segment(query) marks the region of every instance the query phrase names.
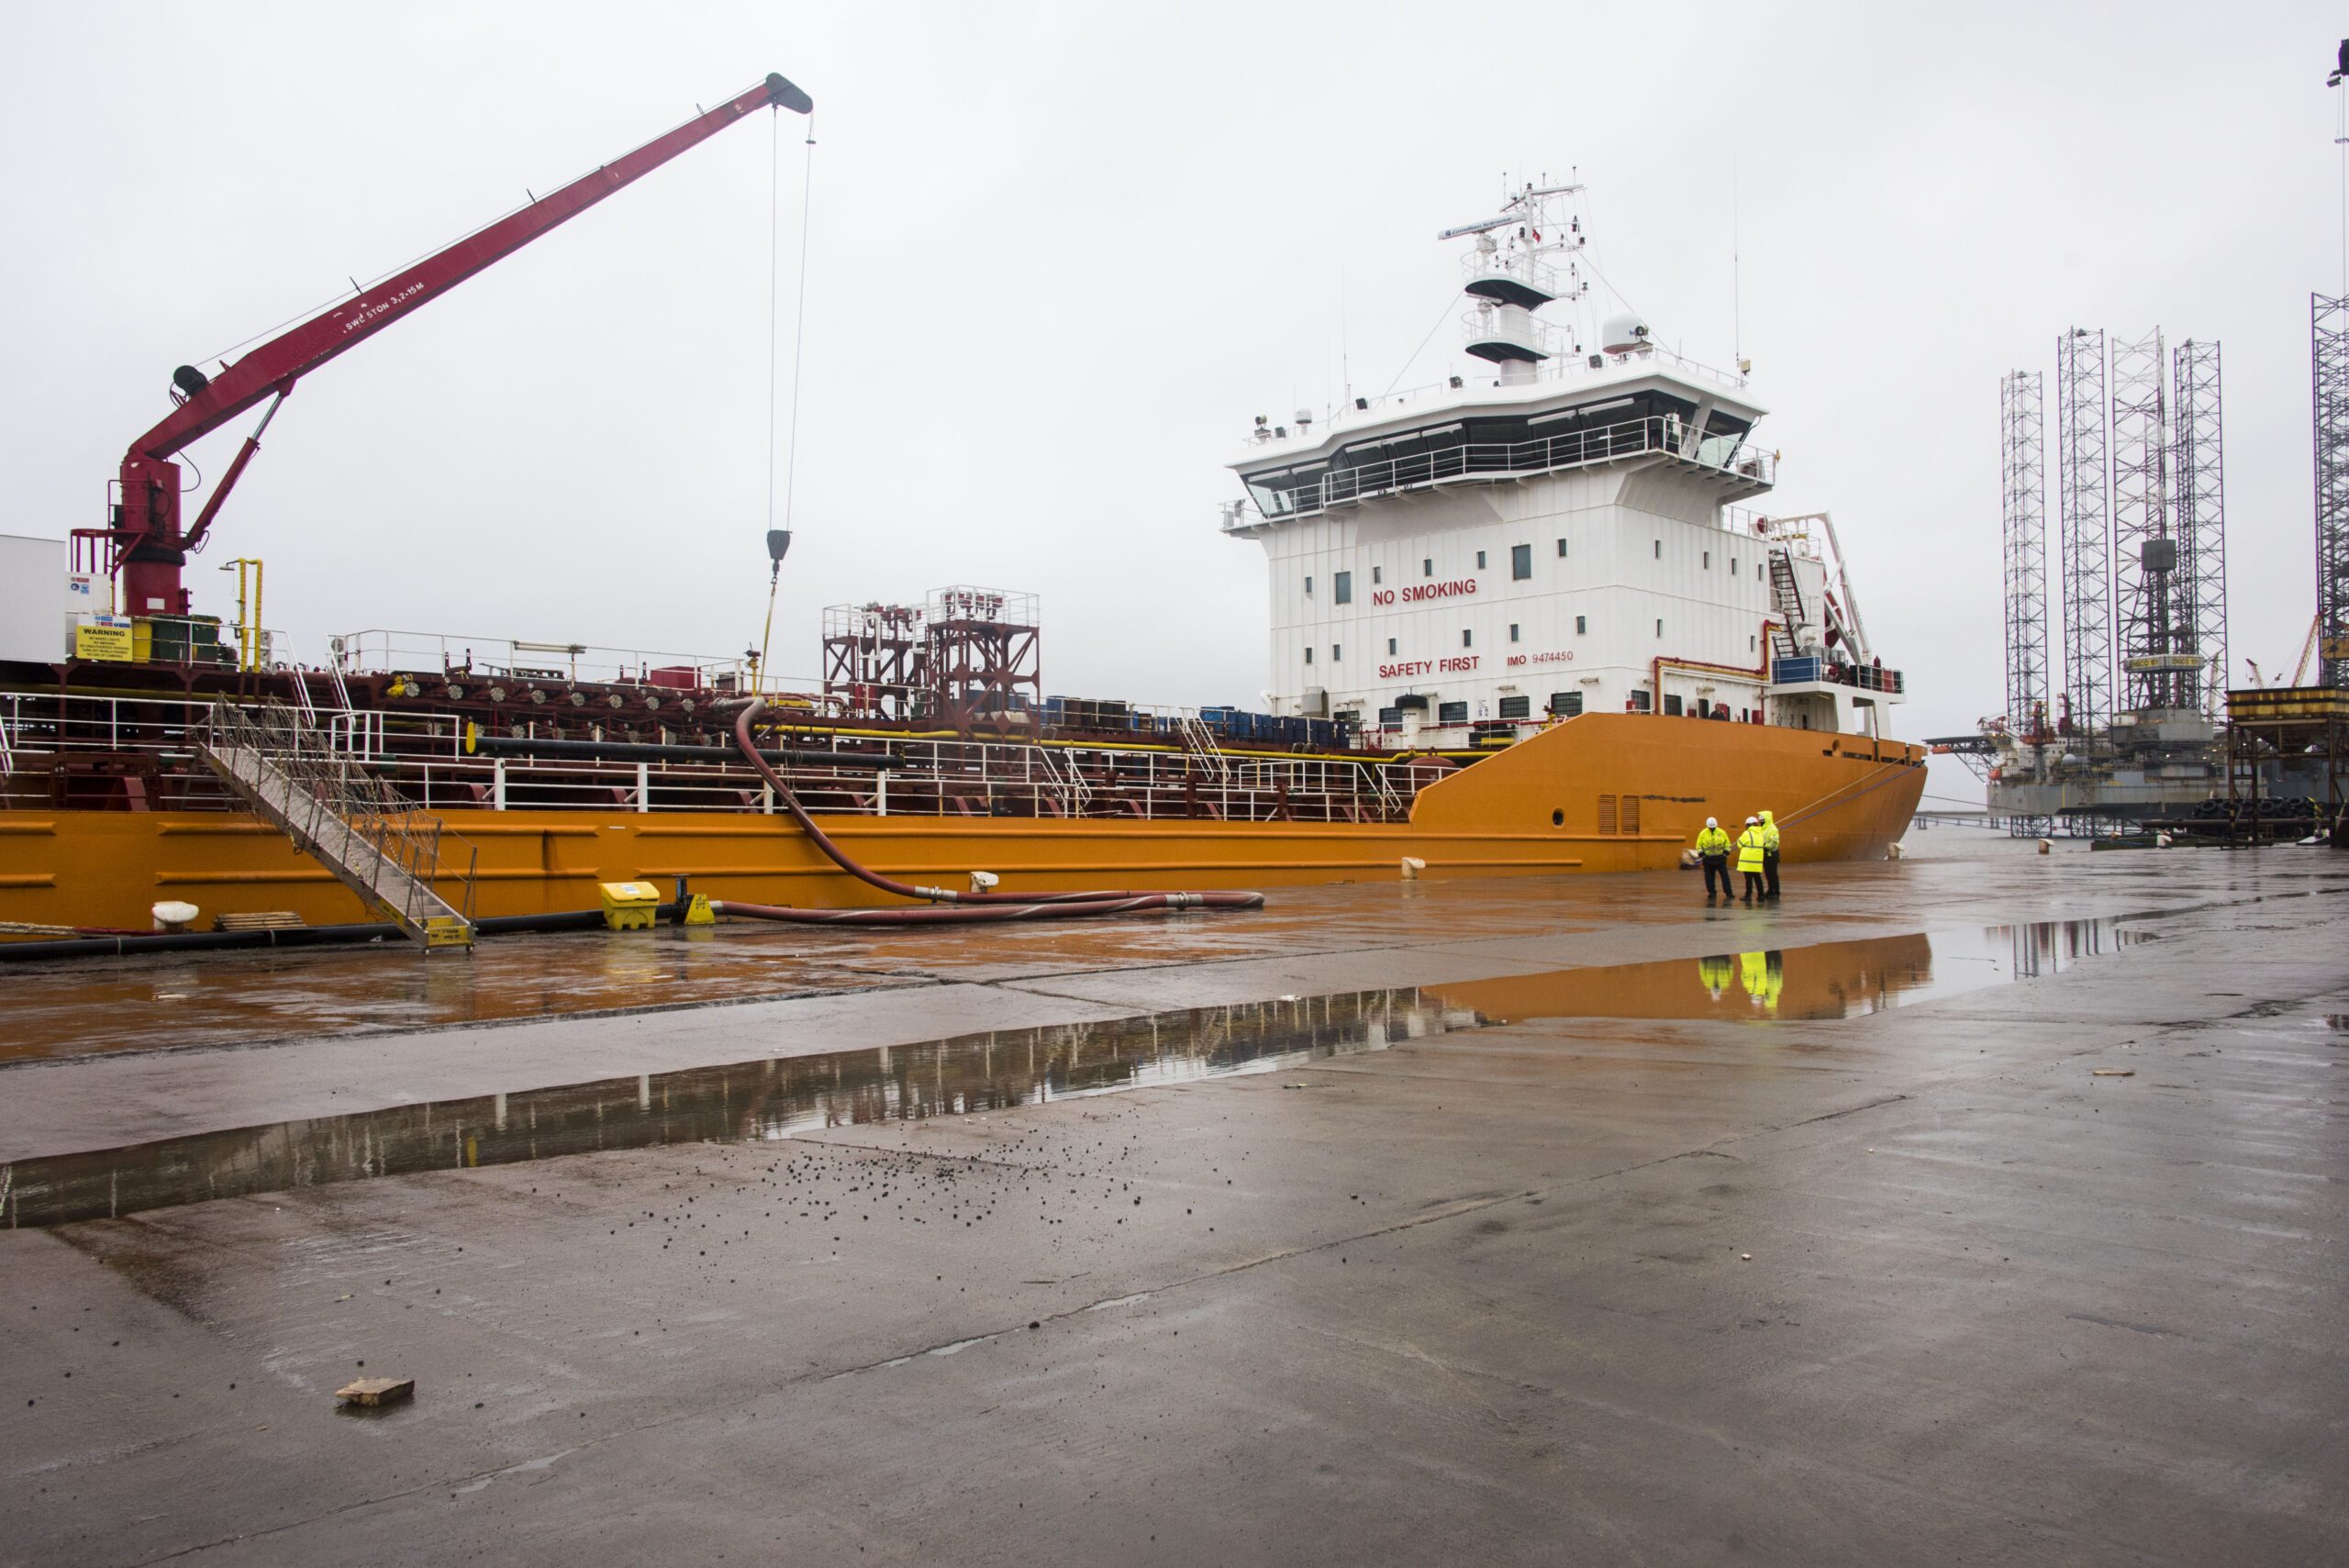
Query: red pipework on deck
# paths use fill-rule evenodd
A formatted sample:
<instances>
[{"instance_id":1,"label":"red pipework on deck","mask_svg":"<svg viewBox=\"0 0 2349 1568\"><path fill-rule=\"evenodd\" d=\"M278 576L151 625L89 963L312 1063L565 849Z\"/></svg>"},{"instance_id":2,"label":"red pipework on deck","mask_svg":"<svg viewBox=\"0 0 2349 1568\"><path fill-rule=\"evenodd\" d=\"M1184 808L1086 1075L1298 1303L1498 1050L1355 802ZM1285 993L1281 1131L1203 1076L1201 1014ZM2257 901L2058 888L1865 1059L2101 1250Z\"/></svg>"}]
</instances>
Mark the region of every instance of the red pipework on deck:
<instances>
[{"instance_id":1,"label":"red pipework on deck","mask_svg":"<svg viewBox=\"0 0 2349 1568\"><path fill-rule=\"evenodd\" d=\"M1714 673L1758 680L1766 687L1769 670L1769 639L1771 628L1781 624L1765 617L1761 624L1758 645L1762 651L1761 663L1751 669L1744 667L1659 655L1653 661L1651 684L1655 698L1655 711L1661 713L1663 706L1662 669L1668 664L1680 669Z\"/></svg>"},{"instance_id":2,"label":"red pipework on deck","mask_svg":"<svg viewBox=\"0 0 2349 1568\"><path fill-rule=\"evenodd\" d=\"M179 407L132 444L121 465L119 510L111 517L109 571L120 574L125 613L184 615L190 606L181 578L187 550L198 543L228 491L258 448L262 428L248 439L194 528L182 532L179 450L273 396L283 398L303 376L758 108L770 106L811 114L812 99L781 75L770 74L763 83L417 262L340 305L287 330L208 378L190 366L174 374Z\"/></svg>"}]
</instances>

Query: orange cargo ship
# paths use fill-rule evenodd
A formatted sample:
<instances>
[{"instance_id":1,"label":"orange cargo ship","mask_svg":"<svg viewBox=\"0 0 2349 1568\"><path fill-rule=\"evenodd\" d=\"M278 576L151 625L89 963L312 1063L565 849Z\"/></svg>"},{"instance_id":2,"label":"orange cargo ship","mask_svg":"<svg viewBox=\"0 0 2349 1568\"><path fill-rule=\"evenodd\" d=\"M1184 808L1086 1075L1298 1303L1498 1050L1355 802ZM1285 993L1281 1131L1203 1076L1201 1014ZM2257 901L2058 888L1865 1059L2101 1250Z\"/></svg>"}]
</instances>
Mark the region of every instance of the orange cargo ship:
<instances>
[{"instance_id":1,"label":"orange cargo ship","mask_svg":"<svg viewBox=\"0 0 2349 1568\"><path fill-rule=\"evenodd\" d=\"M1091 817L816 813L819 824L862 862L906 881L958 883L974 869L999 874L1007 890L1064 891L1104 884L1165 889L1262 887L1397 877L1405 856L1424 862L1427 877L1653 870L1673 867L1709 814L1731 821L1765 806L1780 816L1789 862L1881 858L1906 829L1923 785L1921 750L1845 736L1633 715L1586 715L1544 730L1419 789L1403 821ZM890 902L825 861L787 817L751 810L633 809L616 805L445 810L443 896L484 917L595 907L599 883L685 879L711 896L818 907ZM12 809L0 813L0 920L51 927L146 929L157 901L195 904L208 925L217 915L287 911L316 926L375 918L360 899L266 820L234 810Z\"/></svg>"},{"instance_id":2,"label":"orange cargo ship","mask_svg":"<svg viewBox=\"0 0 2349 1568\"><path fill-rule=\"evenodd\" d=\"M1264 547L1272 606L1264 710L1171 709L1045 694L1033 598L964 586L826 612L822 675L790 695L755 663L602 651L578 644L365 632L336 639L327 662L292 663L261 617L258 572L232 625L192 613L180 572L258 444L258 430L184 528L178 451L250 408L616 186L599 173L206 373L182 367L175 412L132 446L109 525L60 542L0 538L0 939L129 930L342 924L395 916L420 941L471 940L473 920L593 910L612 883L803 910L887 904L891 895L835 864L785 807L799 805L851 861L951 901L963 878L1005 895L1099 888L1221 890L1372 878L1629 872L1675 866L1705 820L1775 812L1790 862L1881 858L1904 832L1923 790L1923 750L1884 738L1906 684L1872 651L1834 528L1825 515L1764 516L1743 506L1775 488L1776 456L1750 439L1763 413L1742 366L1724 373L1662 350L1639 316L1590 301L1577 186L1524 188L1464 236L1465 354L1457 374L1248 428L1221 531ZM633 178L755 108L807 106L779 76L615 165ZM778 712L771 773L734 751L724 714L752 695ZM67 596L61 628L45 582ZM768 538L778 572L789 533Z\"/></svg>"}]
</instances>

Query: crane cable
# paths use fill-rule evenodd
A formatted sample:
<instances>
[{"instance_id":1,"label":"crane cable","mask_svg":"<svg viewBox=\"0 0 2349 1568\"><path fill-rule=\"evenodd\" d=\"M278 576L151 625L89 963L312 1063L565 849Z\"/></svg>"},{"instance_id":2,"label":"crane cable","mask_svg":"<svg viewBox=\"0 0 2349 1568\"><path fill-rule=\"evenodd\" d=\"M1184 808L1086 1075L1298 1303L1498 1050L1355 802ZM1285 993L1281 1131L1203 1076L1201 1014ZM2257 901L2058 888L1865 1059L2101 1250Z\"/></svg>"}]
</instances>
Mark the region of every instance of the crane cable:
<instances>
[{"instance_id":1,"label":"crane cable","mask_svg":"<svg viewBox=\"0 0 2349 1568\"><path fill-rule=\"evenodd\" d=\"M779 316L780 105L771 116L770 316L769 445L767 470L767 527L771 533L775 526L777 391L779 362ZM802 234L795 312L795 361L784 502L784 528L790 528L796 467L796 456L804 346L804 329L809 215L812 203L813 117L810 113L806 143L807 150L803 185ZM754 684L754 695L764 695L781 561L771 560L770 593Z\"/></svg>"}]
</instances>

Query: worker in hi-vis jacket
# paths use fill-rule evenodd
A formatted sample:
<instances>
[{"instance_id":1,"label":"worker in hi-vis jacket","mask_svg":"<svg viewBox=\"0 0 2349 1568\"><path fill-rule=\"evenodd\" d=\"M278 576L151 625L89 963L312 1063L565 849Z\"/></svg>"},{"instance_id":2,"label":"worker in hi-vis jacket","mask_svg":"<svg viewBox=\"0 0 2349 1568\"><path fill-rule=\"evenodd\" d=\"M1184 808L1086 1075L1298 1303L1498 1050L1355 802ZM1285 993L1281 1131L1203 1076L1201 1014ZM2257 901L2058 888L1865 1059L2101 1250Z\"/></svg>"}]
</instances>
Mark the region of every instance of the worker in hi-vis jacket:
<instances>
[{"instance_id":1,"label":"worker in hi-vis jacket","mask_svg":"<svg viewBox=\"0 0 2349 1568\"><path fill-rule=\"evenodd\" d=\"M1702 830L1698 835L1695 847L1703 869L1708 903L1714 900L1717 879L1720 897L1729 897L1733 892L1729 867L1731 840L1719 826L1717 818L1709 816Z\"/></svg>"},{"instance_id":2,"label":"worker in hi-vis jacket","mask_svg":"<svg viewBox=\"0 0 2349 1568\"><path fill-rule=\"evenodd\" d=\"M1755 902L1757 895L1764 895L1765 855L1764 833L1759 817L1750 817L1736 841L1737 869L1743 880L1744 889L1742 901L1750 904Z\"/></svg>"},{"instance_id":3,"label":"worker in hi-vis jacket","mask_svg":"<svg viewBox=\"0 0 2349 1568\"><path fill-rule=\"evenodd\" d=\"M1765 896L1773 900L1778 899L1780 892L1778 871L1781 841L1780 831L1771 812L1765 809L1759 814L1763 835L1765 876L1766 884Z\"/></svg>"}]
</instances>

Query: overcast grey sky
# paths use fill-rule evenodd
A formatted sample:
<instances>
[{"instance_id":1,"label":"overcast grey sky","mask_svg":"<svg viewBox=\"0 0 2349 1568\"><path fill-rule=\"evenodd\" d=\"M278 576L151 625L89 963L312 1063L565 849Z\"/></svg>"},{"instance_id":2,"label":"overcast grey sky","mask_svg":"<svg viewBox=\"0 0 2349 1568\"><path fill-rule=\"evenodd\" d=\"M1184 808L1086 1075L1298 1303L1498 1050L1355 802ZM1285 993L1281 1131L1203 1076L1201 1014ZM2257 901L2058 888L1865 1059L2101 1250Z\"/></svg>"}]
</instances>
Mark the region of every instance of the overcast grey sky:
<instances>
[{"instance_id":1,"label":"overcast grey sky","mask_svg":"<svg viewBox=\"0 0 2349 1568\"><path fill-rule=\"evenodd\" d=\"M1047 690L1166 702L1254 702L1267 676L1262 551L1216 529L1248 421L1355 389L1384 388L1454 299L1457 251L1431 236L1489 207L1504 171L1580 171L1601 264L1669 343L1718 364L1732 357L1731 222L1742 258L1742 337L1784 466L1774 511L1832 510L1877 644L1912 676L1904 735L1955 731L2001 706L1997 385L2006 369L2053 369L2053 340L2070 323L2223 341L2234 665L2288 666L2313 611L2307 295L2343 283L2336 106L2321 78L2349 15L2318 6L1585 7L1551 4L1300 6L278 5L21 6L0 60L1 278L12 372L0 396L0 531L56 535L95 523L124 446L165 412L168 373L384 272L778 70L818 99L795 545L777 616L777 668L815 669L819 606L969 581L1042 594ZM727 653L756 640L766 584L769 199L780 153L786 377L805 121L736 127L311 376L291 398L192 576L202 609L229 610L228 556L267 559L271 622L316 654L328 633L379 626ZM1409 379L1443 374L1457 340L1445 329ZM241 429L195 449L217 475Z\"/></svg>"}]
</instances>

